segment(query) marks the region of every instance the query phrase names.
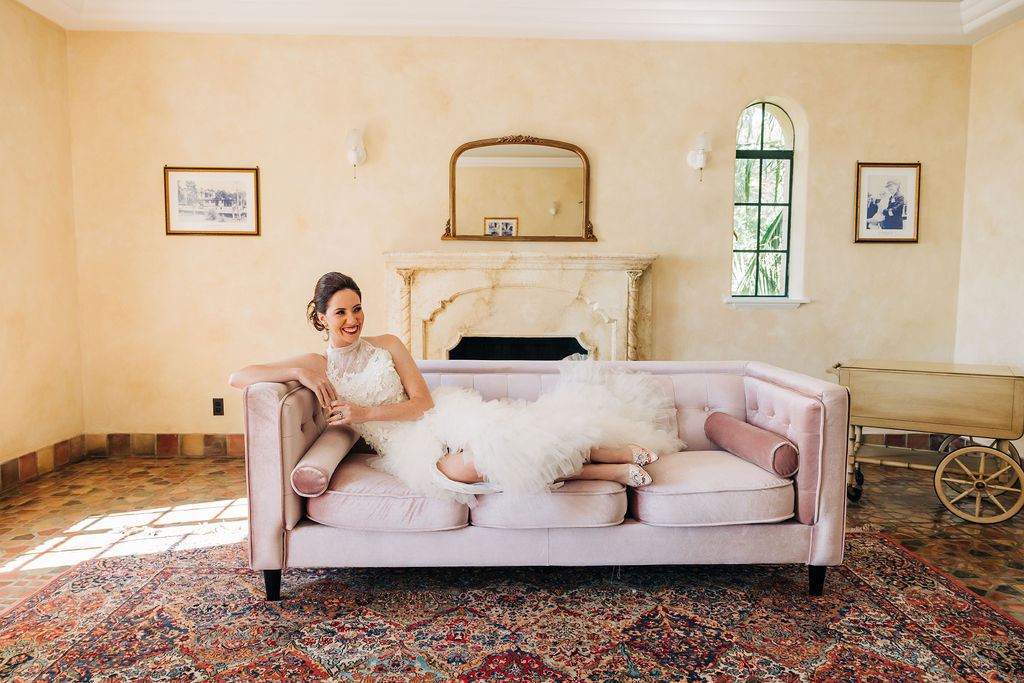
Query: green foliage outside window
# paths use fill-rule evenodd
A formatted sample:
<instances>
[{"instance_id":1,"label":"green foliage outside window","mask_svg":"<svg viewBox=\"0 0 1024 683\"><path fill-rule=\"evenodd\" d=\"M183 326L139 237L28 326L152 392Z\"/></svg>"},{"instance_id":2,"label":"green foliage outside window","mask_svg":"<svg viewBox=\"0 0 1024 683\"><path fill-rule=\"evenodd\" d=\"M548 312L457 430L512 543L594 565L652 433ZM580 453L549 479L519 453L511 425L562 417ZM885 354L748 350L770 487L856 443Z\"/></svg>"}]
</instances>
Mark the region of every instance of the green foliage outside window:
<instances>
[{"instance_id":1,"label":"green foliage outside window","mask_svg":"<svg viewBox=\"0 0 1024 683\"><path fill-rule=\"evenodd\" d=\"M734 194L734 212L732 280L732 296L786 297L788 293L789 241L793 152L793 130L791 121L785 111L773 104L760 102L747 107L740 119L737 131L737 155Z\"/></svg>"}]
</instances>

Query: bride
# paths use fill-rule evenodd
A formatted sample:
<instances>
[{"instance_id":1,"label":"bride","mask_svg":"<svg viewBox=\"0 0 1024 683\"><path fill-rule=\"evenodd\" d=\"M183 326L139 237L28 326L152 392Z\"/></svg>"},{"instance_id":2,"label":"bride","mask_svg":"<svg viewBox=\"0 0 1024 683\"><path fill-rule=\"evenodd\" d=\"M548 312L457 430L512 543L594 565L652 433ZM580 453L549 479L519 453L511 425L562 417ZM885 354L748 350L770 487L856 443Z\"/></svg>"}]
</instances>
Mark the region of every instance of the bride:
<instances>
[{"instance_id":1,"label":"bride","mask_svg":"<svg viewBox=\"0 0 1024 683\"><path fill-rule=\"evenodd\" d=\"M507 399L486 402L476 391L443 386L431 392L408 350L395 335L361 336L364 320L360 289L350 277L331 271L320 278L306 312L315 330L326 331L329 345L325 353L304 354L273 363L247 366L231 375L230 385L239 389L258 382L298 381L314 393L330 425L350 425L379 455L371 463L377 468L392 474L422 494L474 503L474 494L500 490L517 495L542 491L568 479L603 479L639 488L653 481L643 467L658 458L657 452L676 451L684 447L669 422L675 407L661 399L650 375L603 368L591 361L563 361L556 386L533 402Z\"/></svg>"}]
</instances>

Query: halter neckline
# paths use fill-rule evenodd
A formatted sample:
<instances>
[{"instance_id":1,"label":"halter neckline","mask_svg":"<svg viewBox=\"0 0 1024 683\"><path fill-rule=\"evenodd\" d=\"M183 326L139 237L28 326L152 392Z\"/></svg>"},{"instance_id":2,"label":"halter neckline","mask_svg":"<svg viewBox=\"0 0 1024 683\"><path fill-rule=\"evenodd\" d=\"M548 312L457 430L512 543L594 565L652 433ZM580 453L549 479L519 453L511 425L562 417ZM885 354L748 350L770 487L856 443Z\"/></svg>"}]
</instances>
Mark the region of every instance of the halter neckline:
<instances>
[{"instance_id":1,"label":"halter neckline","mask_svg":"<svg viewBox=\"0 0 1024 683\"><path fill-rule=\"evenodd\" d=\"M343 354L341 355L352 353L365 342L361 338L351 344L340 347L336 347L329 345L327 348L328 355L333 352L336 354Z\"/></svg>"}]
</instances>

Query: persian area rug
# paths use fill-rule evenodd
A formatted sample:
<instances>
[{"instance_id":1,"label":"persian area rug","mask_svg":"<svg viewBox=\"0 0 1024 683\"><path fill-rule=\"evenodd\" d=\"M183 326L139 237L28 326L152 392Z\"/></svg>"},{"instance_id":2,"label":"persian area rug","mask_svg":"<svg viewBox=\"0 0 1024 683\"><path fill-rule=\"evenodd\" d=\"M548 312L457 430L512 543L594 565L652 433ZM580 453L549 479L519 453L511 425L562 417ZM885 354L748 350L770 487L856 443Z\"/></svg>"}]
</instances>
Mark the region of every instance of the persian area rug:
<instances>
[{"instance_id":1,"label":"persian area rug","mask_svg":"<svg viewBox=\"0 0 1024 683\"><path fill-rule=\"evenodd\" d=\"M1024 627L879 534L849 534L846 564L829 570L823 597L809 598L804 566L708 566L692 567L286 570L281 603L264 602L261 574L246 569L244 544L188 552L90 561L74 568L0 618L0 681L179 681L324 680L380 682L437 681L842 681L1024 681Z\"/></svg>"}]
</instances>

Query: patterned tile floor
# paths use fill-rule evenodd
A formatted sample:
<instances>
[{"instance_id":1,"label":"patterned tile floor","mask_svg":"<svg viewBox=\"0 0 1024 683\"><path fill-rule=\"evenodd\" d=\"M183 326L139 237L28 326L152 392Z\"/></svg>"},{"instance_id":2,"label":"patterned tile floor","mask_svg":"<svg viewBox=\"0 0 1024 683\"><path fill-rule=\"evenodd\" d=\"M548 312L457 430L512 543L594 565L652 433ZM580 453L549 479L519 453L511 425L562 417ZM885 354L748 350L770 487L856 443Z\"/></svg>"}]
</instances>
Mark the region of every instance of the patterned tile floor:
<instances>
[{"instance_id":1,"label":"patterned tile floor","mask_svg":"<svg viewBox=\"0 0 1024 683\"><path fill-rule=\"evenodd\" d=\"M90 558L191 548L237 541L245 538L247 516L244 459L237 457L188 458L130 457L90 457L0 494L0 614L76 563Z\"/></svg>"},{"instance_id":2,"label":"patterned tile floor","mask_svg":"<svg viewBox=\"0 0 1024 683\"><path fill-rule=\"evenodd\" d=\"M246 505L243 461L237 457L199 458L91 457L0 495L0 612L5 611L77 562L93 557L189 548L241 540L245 534ZM884 532L944 572L951 575L1018 620L1024 619L1024 514L997 525L976 525L955 518L937 501L928 472L864 465L865 482L862 500L848 505L848 528Z\"/></svg>"}]
</instances>

